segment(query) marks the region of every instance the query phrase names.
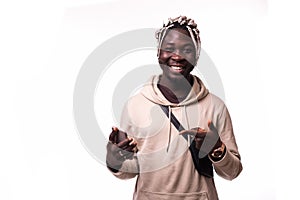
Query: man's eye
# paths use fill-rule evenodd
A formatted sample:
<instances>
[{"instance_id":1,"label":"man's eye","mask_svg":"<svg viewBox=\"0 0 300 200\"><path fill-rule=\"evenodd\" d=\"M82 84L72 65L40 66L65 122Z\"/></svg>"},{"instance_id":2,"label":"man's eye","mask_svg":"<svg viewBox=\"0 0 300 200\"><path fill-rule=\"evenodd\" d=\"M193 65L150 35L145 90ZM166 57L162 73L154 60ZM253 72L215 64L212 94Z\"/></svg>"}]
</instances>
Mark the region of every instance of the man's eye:
<instances>
[{"instance_id":1,"label":"man's eye","mask_svg":"<svg viewBox=\"0 0 300 200\"><path fill-rule=\"evenodd\" d=\"M193 49L187 48L188 49L183 49L183 52L186 53L192 53L193 51Z\"/></svg>"},{"instance_id":2,"label":"man's eye","mask_svg":"<svg viewBox=\"0 0 300 200\"><path fill-rule=\"evenodd\" d=\"M174 48L170 47L166 47L168 48L164 48L165 51L172 52L174 51Z\"/></svg>"}]
</instances>

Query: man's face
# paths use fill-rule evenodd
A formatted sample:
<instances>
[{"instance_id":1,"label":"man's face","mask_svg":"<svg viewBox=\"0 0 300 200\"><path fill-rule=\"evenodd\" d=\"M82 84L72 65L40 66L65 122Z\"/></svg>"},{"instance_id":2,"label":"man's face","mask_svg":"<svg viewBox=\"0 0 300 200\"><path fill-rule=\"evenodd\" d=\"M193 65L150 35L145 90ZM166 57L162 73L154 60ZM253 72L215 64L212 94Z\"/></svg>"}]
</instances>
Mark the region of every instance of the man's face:
<instances>
[{"instance_id":1,"label":"man's face","mask_svg":"<svg viewBox=\"0 0 300 200\"><path fill-rule=\"evenodd\" d=\"M168 31L162 43L160 52L159 57L159 62L161 67L163 71L163 76L166 76L167 78L176 80L184 78L188 78L188 77L193 69L196 62L195 56L196 52L194 44L192 40L187 31L179 28L175 28Z\"/></svg>"}]
</instances>

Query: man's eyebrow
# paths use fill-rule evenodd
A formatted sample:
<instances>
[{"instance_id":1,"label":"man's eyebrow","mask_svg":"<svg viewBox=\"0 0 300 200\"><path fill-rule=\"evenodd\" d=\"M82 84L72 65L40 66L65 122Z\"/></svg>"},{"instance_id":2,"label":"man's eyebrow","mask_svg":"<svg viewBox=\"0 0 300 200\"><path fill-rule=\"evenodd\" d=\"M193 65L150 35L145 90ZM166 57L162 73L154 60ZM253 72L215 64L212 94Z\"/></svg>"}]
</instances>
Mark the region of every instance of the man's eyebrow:
<instances>
[{"instance_id":1,"label":"man's eyebrow","mask_svg":"<svg viewBox=\"0 0 300 200\"><path fill-rule=\"evenodd\" d=\"M175 42L166 42L168 43L163 43L166 45L175 45Z\"/></svg>"},{"instance_id":2,"label":"man's eyebrow","mask_svg":"<svg viewBox=\"0 0 300 200\"><path fill-rule=\"evenodd\" d=\"M164 45L174 45L177 43L175 42L166 42L168 43L164 43ZM184 44L184 46L194 46L194 44L192 43L186 43L188 44Z\"/></svg>"},{"instance_id":3,"label":"man's eyebrow","mask_svg":"<svg viewBox=\"0 0 300 200\"><path fill-rule=\"evenodd\" d=\"M189 46L194 47L194 44L190 43L186 44L183 46L185 47Z\"/></svg>"}]
</instances>

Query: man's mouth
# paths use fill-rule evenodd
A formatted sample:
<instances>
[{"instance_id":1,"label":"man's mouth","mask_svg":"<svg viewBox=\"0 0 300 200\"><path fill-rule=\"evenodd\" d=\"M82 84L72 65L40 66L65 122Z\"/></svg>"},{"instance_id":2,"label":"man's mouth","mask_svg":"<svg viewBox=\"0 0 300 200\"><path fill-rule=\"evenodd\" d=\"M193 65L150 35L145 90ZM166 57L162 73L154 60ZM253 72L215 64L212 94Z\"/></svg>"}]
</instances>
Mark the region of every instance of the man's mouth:
<instances>
[{"instance_id":1,"label":"man's mouth","mask_svg":"<svg viewBox=\"0 0 300 200\"><path fill-rule=\"evenodd\" d=\"M185 67L181 66L170 66L170 68L174 70L176 72L180 72L184 71Z\"/></svg>"},{"instance_id":2,"label":"man's mouth","mask_svg":"<svg viewBox=\"0 0 300 200\"><path fill-rule=\"evenodd\" d=\"M170 67L176 70L179 70L184 68L182 67L176 66L172 66Z\"/></svg>"}]
</instances>

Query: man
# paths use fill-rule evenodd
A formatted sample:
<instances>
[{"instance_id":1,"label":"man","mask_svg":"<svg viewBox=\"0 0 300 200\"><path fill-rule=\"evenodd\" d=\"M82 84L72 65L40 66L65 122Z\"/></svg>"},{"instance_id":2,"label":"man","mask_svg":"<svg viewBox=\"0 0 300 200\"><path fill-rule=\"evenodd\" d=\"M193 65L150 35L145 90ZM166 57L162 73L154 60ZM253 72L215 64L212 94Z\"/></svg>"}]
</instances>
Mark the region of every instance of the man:
<instances>
[{"instance_id":1,"label":"man","mask_svg":"<svg viewBox=\"0 0 300 200\"><path fill-rule=\"evenodd\" d=\"M123 112L120 130L114 126L107 147L107 166L116 177L123 179L137 177L133 199L168 199L172 200L191 199L218 199L213 177L213 168L218 175L226 179L232 180L240 174L242 168L229 113L223 101L209 92L199 78L190 73L196 64L200 54L200 38L196 22L183 16L172 19L157 32L158 46L158 60L163 73L158 76L152 76L139 93L128 100ZM197 156L191 152L196 150ZM176 125L176 119L181 126Z\"/></svg>"}]
</instances>

